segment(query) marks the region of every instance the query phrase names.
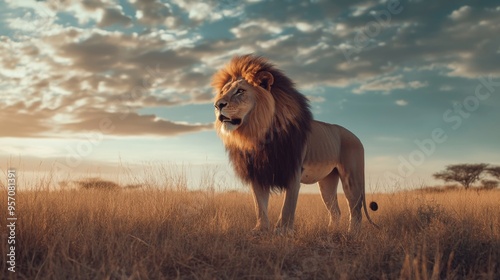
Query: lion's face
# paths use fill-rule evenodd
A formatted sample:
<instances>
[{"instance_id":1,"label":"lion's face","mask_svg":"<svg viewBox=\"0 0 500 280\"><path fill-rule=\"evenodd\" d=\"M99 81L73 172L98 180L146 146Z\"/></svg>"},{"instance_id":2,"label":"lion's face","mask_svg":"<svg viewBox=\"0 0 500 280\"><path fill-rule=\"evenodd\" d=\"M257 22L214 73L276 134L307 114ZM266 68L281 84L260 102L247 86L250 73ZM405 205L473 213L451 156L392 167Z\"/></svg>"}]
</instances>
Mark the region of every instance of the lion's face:
<instances>
[{"instance_id":1,"label":"lion's face","mask_svg":"<svg viewBox=\"0 0 500 280\"><path fill-rule=\"evenodd\" d=\"M272 74L266 71L261 71L255 74L243 76L230 75L223 70L215 74L213 85L217 93L214 102L216 119L215 124L216 130L223 141L226 147L235 147L245 150L251 150L256 149L265 138L267 132L271 129L273 121L275 118L275 101L272 91L272 87L274 79Z\"/></svg>"},{"instance_id":2,"label":"lion's face","mask_svg":"<svg viewBox=\"0 0 500 280\"><path fill-rule=\"evenodd\" d=\"M253 110L256 105L256 95L260 93L255 88L243 79L240 79L227 83L217 95L214 105L215 109L216 121L220 127L221 132L225 133L229 133L237 129L241 126L243 126L250 121L248 117L250 112Z\"/></svg>"}]
</instances>

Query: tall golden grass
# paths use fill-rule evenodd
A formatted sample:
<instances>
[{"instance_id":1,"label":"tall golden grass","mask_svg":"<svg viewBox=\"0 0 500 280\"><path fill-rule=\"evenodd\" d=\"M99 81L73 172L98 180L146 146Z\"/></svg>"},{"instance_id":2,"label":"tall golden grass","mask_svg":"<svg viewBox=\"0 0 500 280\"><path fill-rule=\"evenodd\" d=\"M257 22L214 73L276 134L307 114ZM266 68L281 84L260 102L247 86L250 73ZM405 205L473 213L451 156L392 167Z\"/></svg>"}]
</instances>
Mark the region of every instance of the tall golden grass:
<instances>
[{"instance_id":1,"label":"tall golden grass","mask_svg":"<svg viewBox=\"0 0 500 280\"><path fill-rule=\"evenodd\" d=\"M379 211L371 213L372 219L382 227L377 230L364 221L361 233L351 235L346 233L347 209L344 198L340 196L342 214L341 229L331 232L327 227L328 217L319 195L305 194L300 196L297 210L295 235L291 236L278 236L271 233L255 236L250 233L255 221L252 197L249 193L229 192L199 192L160 190L155 188L120 190L113 189L103 190L89 189L50 191L20 191L17 195L18 214L16 272L8 273L6 261L6 240L2 237L2 274L4 279L500 279L500 191L471 191L457 190L435 193L413 191L390 194L369 195L367 199L377 201L380 207ZM270 203L270 217L274 221L278 218L282 196L274 195Z\"/></svg>"}]
</instances>

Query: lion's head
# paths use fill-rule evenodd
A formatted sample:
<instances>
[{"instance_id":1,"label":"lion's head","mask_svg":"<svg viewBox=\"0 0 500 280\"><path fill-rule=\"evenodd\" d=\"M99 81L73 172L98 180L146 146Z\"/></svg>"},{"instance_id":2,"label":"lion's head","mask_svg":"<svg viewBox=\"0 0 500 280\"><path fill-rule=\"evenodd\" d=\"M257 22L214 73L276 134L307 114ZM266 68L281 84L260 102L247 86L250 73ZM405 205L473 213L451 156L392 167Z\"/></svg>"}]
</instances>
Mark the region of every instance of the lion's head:
<instances>
[{"instance_id":1,"label":"lion's head","mask_svg":"<svg viewBox=\"0 0 500 280\"><path fill-rule=\"evenodd\" d=\"M254 127L253 129L259 131L267 131L271 123L274 114L275 104L274 100L268 89L265 89L251 84L241 77L235 80L228 82L221 90L218 94L217 99L214 104L217 121L216 124L221 133L230 133L241 127L241 130L248 130L255 126L259 126L262 128ZM264 83L272 84L272 76L267 72L263 72L260 76L267 76L268 81L261 80Z\"/></svg>"},{"instance_id":2,"label":"lion's head","mask_svg":"<svg viewBox=\"0 0 500 280\"><path fill-rule=\"evenodd\" d=\"M212 85L216 89L216 94L214 103L216 119L215 125L216 129L226 146L239 148L243 150L255 150L268 135L270 130L278 130L284 133L290 125L299 125L297 119L303 115L303 110L308 108L306 99L294 89L292 81L265 59L261 57L249 55L235 57L221 70L214 75Z\"/></svg>"},{"instance_id":3,"label":"lion's head","mask_svg":"<svg viewBox=\"0 0 500 280\"><path fill-rule=\"evenodd\" d=\"M214 103L216 116L215 127L227 150L237 173L244 181L258 180L261 185L267 187L276 186L281 187L285 186L292 173L299 168L302 152L310 127L312 118L307 99L294 88L293 82L264 58L252 55L235 56L223 69L214 74L212 85L216 92Z\"/></svg>"}]
</instances>

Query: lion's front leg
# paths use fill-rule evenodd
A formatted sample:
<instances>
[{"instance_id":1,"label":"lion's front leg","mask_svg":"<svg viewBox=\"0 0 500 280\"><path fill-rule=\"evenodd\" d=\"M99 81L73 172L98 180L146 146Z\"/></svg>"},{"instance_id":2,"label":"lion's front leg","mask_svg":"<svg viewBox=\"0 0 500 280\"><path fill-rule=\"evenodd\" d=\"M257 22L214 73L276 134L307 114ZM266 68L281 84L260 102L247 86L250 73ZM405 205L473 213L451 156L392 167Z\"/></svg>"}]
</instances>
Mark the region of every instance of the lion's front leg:
<instances>
[{"instance_id":1,"label":"lion's front leg","mask_svg":"<svg viewBox=\"0 0 500 280\"><path fill-rule=\"evenodd\" d=\"M280 216L278 222L276 226L276 232L281 234L282 233L288 233L293 232L294 219L295 213L300 187L300 171L291 182L288 187L285 191L285 197Z\"/></svg>"},{"instance_id":2,"label":"lion's front leg","mask_svg":"<svg viewBox=\"0 0 500 280\"><path fill-rule=\"evenodd\" d=\"M257 222L255 227L252 231L268 231L270 227L270 224L268 216L268 205L270 193L270 190L264 188L258 183L254 182L252 185L252 190L254 201L255 209L257 217Z\"/></svg>"}]
</instances>

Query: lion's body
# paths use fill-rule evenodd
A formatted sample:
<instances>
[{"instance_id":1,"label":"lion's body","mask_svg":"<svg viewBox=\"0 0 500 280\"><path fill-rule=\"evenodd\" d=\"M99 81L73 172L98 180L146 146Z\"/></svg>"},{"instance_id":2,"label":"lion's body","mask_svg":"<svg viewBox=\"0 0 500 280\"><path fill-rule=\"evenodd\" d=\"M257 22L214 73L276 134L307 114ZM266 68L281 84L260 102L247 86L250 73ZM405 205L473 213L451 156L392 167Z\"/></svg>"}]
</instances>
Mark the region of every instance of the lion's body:
<instances>
[{"instance_id":1,"label":"lion's body","mask_svg":"<svg viewBox=\"0 0 500 280\"><path fill-rule=\"evenodd\" d=\"M236 57L223 69L215 75L212 83L217 92L215 104L217 119L215 125L217 132L223 141L237 175L252 186L258 219L256 229L260 230L269 228L269 221L267 217L267 207L270 190L284 190L286 195L278 225L279 229L288 230L292 228L300 183L312 184L318 182L324 202L330 213L330 223L337 223L340 215L337 199L337 184L340 177L349 205L351 217L350 228L358 227L361 221L361 208L363 207L367 216L364 187L364 156L363 147L359 139L345 128L313 120L306 98L295 89L292 81L263 58L250 55Z\"/></svg>"},{"instance_id":2,"label":"lion's body","mask_svg":"<svg viewBox=\"0 0 500 280\"><path fill-rule=\"evenodd\" d=\"M341 126L324 123L313 120L310 135L307 140L305 155L303 161L303 169L301 179L301 183L308 184L312 184L317 182L324 178L332 172L336 167L341 174L348 165L351 169L360 168L362 173L364 167L363 146L357 137L349 131ZM356 164L359 166L350 166Z\"/></svg>"}]
</instances>

